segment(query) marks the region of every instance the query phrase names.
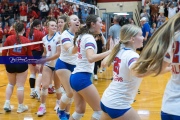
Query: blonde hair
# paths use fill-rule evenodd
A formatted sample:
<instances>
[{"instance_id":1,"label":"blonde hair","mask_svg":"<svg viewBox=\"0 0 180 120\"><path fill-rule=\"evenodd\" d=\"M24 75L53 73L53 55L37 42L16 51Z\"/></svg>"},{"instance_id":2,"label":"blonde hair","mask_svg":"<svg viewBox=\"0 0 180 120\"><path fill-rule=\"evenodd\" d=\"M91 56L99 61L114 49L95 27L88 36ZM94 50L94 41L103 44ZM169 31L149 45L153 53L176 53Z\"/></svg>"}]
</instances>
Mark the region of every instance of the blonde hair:
<instances>
[{"instance_id":1,"label":"blonde hair","mask_svg":"<svg viewBox=\"0 0 180 120\"><path fill-rule=\"evenodd\" d=\"M118 44L114 47L111 53L108 58L107 63L108 66L110 66L115 57L120 50L121 43L122 44L127 44L131 39L131 37L135 37L138 33L142 31L141 28L132 24L126 24L128 25L124 25L121 29L120 34L120 40Z\"/></svg>"},{"instance_id":2,"label":"blonde hair","mask_svg":"<svg viewBox=\"0 0 180 120\"><path fill-rule=\"evenodd\" d=\"M155 73L155 76L159 74L161 74L160 73L162 69L163 60L166 53L168 49L169 45L172 45L174 37L176 31L179 30L180 26L180 13L177 13L177 14L162 25L153 35L150 39L149 41L143 50L141 54L139 59L137 61L134 67L133 66L133 71L134 71L138 74L143 74L147 72L151 72Z\"/></svg>"}]
</instances>

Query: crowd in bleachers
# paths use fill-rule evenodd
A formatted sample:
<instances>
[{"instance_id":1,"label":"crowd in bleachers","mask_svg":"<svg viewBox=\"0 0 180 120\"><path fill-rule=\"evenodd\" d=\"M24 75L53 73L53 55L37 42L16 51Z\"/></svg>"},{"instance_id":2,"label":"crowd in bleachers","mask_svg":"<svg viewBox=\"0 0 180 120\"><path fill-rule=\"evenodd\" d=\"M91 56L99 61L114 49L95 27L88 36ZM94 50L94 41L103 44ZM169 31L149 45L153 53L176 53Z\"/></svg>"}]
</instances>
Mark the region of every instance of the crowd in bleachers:
<instances>
[{"instance_id":1,"label":"crowd in bleachers","mask_svg":"<svg viewBox=\"0 0 180 120\"><path fill-rule=\"evenodd\" d=\"M74 4L66 1L64 0L38 0L26 1L22 0L21 2L15 1L13 3L8 1L9 0L2 0L0 3L0 38L1 40L4 39L3 36L6 37L9 35L10 35L12 29L13 31L13 24L17 22L18 21L23 21L27 29L28 28L30 27L30 22L31 24L34 19L38 19L42 20L42 24L45 25L46 21L53 18L57 19L57 17L62 15L64 14L69 16L73 14L76 14L80 18L82 23L84 23L87 16L90 14L94 13L94 9L86 6ZM92 0L81 0L81 2L85 2L92 3Z\"/></svg>"},{"instance_id":2,"label":"crowd in bleachers","mask_svg":"<svg viewBox=\"0 0 180 120\"><path fill-rule=\"evenodd\" d=\"M142 3L142 9L140 15L141 18L145 17L146 19L146 23L147 21L151 28L151 34L153 34L153 32L157 30L165 21L173 17L176 13L180 11L180 4L179 0L144 0Z\"/></svg>"}]
</instances>

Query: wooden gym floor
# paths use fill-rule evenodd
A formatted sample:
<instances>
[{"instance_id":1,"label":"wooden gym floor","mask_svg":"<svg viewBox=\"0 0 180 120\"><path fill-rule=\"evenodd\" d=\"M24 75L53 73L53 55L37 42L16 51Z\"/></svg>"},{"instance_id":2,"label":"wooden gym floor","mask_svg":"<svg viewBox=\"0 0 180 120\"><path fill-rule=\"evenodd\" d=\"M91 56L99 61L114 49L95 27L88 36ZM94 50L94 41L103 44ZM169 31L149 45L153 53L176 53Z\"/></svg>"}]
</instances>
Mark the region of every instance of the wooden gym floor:
<instances>
[{"instance_id":1,"label":"wooden gym floor","mask_svg":"<svg viewBox=\"0 0 180 120\"><path fill-rule=\"evenodd\" d=\"M15 86L14 92L11 98L11 102L12 112L8 113L4 113L3 107L5 99L5 92L6 86L8 82L5 69L3 65L0 65L0 102L1 106L0 111L0 120L58 120L58 118L54 110L55 102L56 101L55 94L49 94L46 103L47 113L42 117L38 117L37 118L36 113L40 104L36 99L31 99L29 95L30 94L29 83L28 79L27 79L25 87L25 95L24 104L28 105L29 109L29 110L25 112L20 114L16 113L17 107L16 87ZM164 91L167 82L170 76L170 73L166 73L166 74L158 76L159 77L145 77L143 80L139 89L140 90L137 94L135 101L132 105L132 106L138 113L142 119L143 120L160 120L160 116L161 104ZM102 73L98 73L98 81L94 81L94 85L96 86L98 90L100 95L102 95L104 91L111 81L110 79L112 76L112 68L107 68L107 70L106 71ZM87 104L86 112L82 120L90 120L93 111ZM71 115L74 110L74 103L71 108Z\"/></svg>"}]
</instances>

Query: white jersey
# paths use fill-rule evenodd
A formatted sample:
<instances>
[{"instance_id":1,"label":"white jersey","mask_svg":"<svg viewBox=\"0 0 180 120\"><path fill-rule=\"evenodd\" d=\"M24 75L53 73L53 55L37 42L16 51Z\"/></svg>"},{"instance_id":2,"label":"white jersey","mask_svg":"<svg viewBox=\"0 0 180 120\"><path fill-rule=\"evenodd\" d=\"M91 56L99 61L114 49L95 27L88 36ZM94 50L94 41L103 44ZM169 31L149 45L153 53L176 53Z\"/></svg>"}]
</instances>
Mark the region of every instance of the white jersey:
<instances>
[{"instance_id":1,"label":"white jersey","mask_svg":"<svg viewBox=\"0 0 180 120\"><path fill-rule=\"evenodd\" d=\"M101 102L107 107L114 109L126 109L131 107L131 105L133 102L139 87L142 80L141 78L138 78L132 75L130 71L130 67L134 64L139 57L139 55L135 52L132 50L128 48L122 48L118 53L115 58L114 61L113 80L108 87L104 92L102 98L101 97Z\"/></svg>"},{"instance_id":2,"label":"white jersey","mask_svg":"<svg viewBox=\"0 0 180 120\"><path fill-rule=\"evenodd\" d=\"M169 114L180 116L180 109L179 111L180 103L180 34L175 37L176 39L173 45L173 47L171 44L166 55L164 59L165 62L171 63L172 69L172 73L171 77L166 86L166 87L163 98L162 105L162 111Z\"/></svg>"},{"instance_id":3,"label":"white jersey","mask_svg":"<svg viewBox=\"0 0 180 120\"><path fill-rule=\"evenodd\" d=\"M65 30L61 35L61 41L60 41L62 45L61 46L61 53L59 59L62 60L62 61L72 65L76 65L77 55L78 54L71 54L66 50L65 49L63 45L68 44L66 43L71 43L73 45L74 40L72 39L74 39L74 35L67 30Z\"/></svg>"},{"instance_id":4,"label":"white jersey","mask_svg":"<svg viewBox=\"0 0 180 120\"><path fill-rule=\"evenodd\" d=\"M78 55L77 64L75 68L73 73L82 72L84 72L93 73L94 69L94 63L89 63L89 62L86 56L86 50L89 49L93 49L95 54L96 52L97 54L97 47L95 39L92 35L88 34L84 34L86 35L79 36L77 39L78 53Z\"/></svg>"},{"instance_id":5,"label":"white jersey","mask_svg":"<svg viewBox=\"0 0 180 120\"><path fill-rule=\"evenodd\" d=\"M46 57L50 57L54 55L56 52L56 47L60 45L60 35L57 33L55 33L50 40L49 38L48 40L48 35L44 36L42 40L45 47L47 54L46 52ZM51 67L55 67L56 59L55 60L49 61L44 64Z\"/></svg>"}]
</instances>

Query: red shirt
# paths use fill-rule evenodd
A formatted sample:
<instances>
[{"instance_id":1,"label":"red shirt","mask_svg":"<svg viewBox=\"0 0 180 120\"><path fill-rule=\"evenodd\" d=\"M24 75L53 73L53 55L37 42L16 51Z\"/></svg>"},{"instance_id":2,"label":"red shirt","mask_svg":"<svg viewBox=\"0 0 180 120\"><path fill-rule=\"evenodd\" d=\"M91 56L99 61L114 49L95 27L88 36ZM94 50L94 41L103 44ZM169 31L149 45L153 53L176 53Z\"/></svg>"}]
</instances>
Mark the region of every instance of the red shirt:
<instances>
[{"instance_id":1,"label":"red shirt","mask_svg":"<svg viewBox=\"0 0 180 120\"><path fill-rule=\"evenodd\" d=\"M48 29L47 28L43 26L42 31L44 34L45 35L49 34L48 33Z\"/></svg>"},{"instance_id":2,"label":"red shirt","mask_svg":"<svg viewBox=\"0 0 180 120\"><path fill-rule=\"evenodd\" d=\"M60 14L60 10L58 9L54 9L54 13L56 20L57 18Z\"/></svg>"},{"instance_id":3,"label":"red shirt","mask_svg":"<svg viewBox=\"0 0 180 120\"><path fill-rule=\"evenodd\" d=\"M0 39L2 39L4 34L3 30L4 29L0 28Z\"/></svg>"},{"instance_id":4,"label":"red shirt","mask_svg":"<svg viewBox=\"0 0 180 120\"><path fill-rule=\"evenodd\" d=\"M16 33L14 29L13 29L9 31L8 34L9 35L16 35Z\"/></svg>"},{"instance_id":5,"label":"red shirt","mask_svg":"<svg viewBox=\"0 0 180 120\"><path fill-rule=\"evenodd\" d=\"M32 18L37 19L38 17L37 13L36 12L32 10L32 11L28 13L28 18Z\"/></svg>"},{"instance_id":6,"label":"red shirt","mask_svg":"<svg viewBox=\"0 0 180 120\"><path fill-rule=\"evenodd\" d=\"M42 39L45 35L44 36L43 32L40 31L36 29L34 29L33 33L32 38L29 38L29 35L30 29L27 29L26 33L26 37L32 42L35 42L42 41ZM32 50L42 51L43 49L43 44L35 44L37 45L32 45Z\"/></svg>"},{"instance_id":7,"label":"red shirt","mask_svg":"<svg viewBox=\"0 0 180 120\"><path fill-rule=\"evenodd\" d=\"M24 47L20 47L16 48L8 49L2 51L2 56L32 56L31 46L28 46ZM12 35L8 37L7 38L4 44L4 48L6 46L12 46L19 43L17 41L16 35ZM19 38L21 42L21 44L30 43L30 42L27 38L23 36L19 36Z\"/></svg>"},{"instance_id":8,"label":"red shirt","mask_svg":"<svg viewBox=\"0 0 180 120\"><path fill-rule=\"evenodd\" d=\"M27 16L27 6L20 6L20 10L19 8L20 12L20 16Z\"/></svg>"},{"instance_id":9,"label":"red shirt","mask_svg":"<svg viewBox=\"0 0 180 120\"><path fill-rule=\"evenodd\" d=\"M8 35L8 34L10 27L8 27L8 26L4 28L4 35Z\"/></svg>"}]
</instances>

